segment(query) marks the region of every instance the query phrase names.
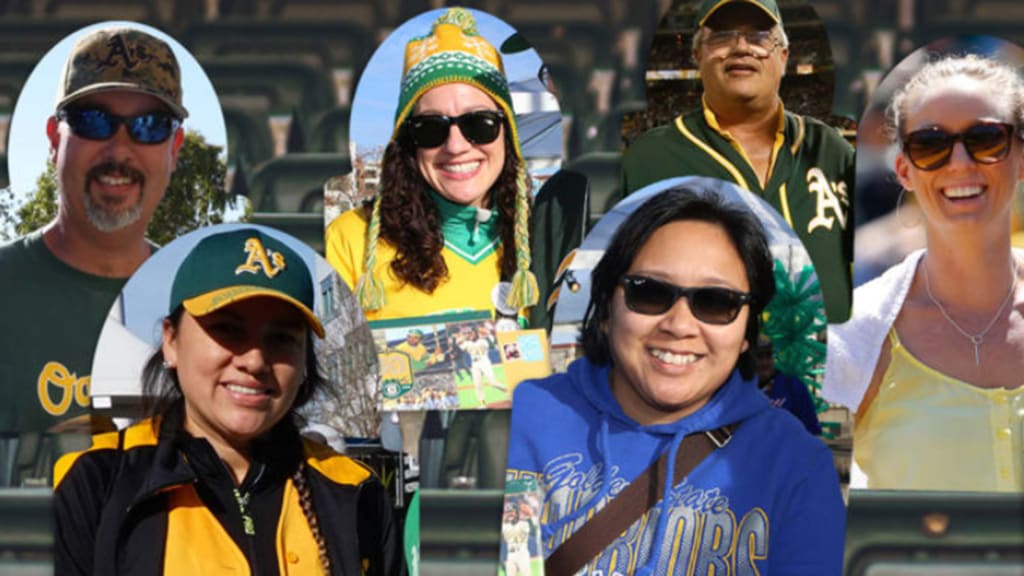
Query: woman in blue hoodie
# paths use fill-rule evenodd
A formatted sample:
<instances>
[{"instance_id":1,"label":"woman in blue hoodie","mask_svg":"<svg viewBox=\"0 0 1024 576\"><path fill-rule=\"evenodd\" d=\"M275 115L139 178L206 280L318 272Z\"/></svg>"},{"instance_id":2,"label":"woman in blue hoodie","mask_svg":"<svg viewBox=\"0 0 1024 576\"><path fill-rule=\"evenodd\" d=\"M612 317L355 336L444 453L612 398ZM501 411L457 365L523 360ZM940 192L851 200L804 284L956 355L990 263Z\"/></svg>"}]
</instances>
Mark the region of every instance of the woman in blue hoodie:
<instances>
[{"instance_id":1,"label":"woman in blue hoodie","mask_svg":"<svg viewBox=\"0 0 1024 576\"><path fill-rule=\"evenodd\" d=\"M678 449L687 435L729 427L732 436L678 483L668 482L656 504L578 572L589 574L680 574L841 575L846 514L830 452L785 410L774 410L756 385L756 357L759 315L774 293L772 260L761 224L744 207L724 203L719 196L677 186L651 198L622 223L592 275L592 290L581 338L585 356L572 364L567 373L519 385L514 394L507 478L535 477L545 496L541 530L546 558L666 451L670 479Z\"/></svg>"}]
</instances>

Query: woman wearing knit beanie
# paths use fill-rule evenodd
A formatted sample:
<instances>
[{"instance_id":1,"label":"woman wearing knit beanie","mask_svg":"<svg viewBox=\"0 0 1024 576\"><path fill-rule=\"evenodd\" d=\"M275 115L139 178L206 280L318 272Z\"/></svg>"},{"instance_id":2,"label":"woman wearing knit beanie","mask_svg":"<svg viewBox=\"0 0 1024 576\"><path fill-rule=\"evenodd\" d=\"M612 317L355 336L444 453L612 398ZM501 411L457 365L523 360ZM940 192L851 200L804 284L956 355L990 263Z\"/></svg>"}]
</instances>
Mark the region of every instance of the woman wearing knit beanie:
<instances>
[{"instance_id":1,"label":"woman wearing knit beanie","mask_svg":"<svg viewBox=\"0 0 1024 576\"><path fill-rule=\"evenodd\" d=\"M518 140L517 128L502 60L494 47L478 34L473 16L462 8L452 8L439 17L427 34L412 39L406 47L399 102L391 137L384 154L379 192L372 203L345 213L330 224L326 233L327 259L356 293L369 320L410 317L457 310L502 308L521 312L537 302L538 289L530 268L528 229L530 186ZM498 282L510 283L497 303L492 295Z\"/></svg>"}]
</instances>

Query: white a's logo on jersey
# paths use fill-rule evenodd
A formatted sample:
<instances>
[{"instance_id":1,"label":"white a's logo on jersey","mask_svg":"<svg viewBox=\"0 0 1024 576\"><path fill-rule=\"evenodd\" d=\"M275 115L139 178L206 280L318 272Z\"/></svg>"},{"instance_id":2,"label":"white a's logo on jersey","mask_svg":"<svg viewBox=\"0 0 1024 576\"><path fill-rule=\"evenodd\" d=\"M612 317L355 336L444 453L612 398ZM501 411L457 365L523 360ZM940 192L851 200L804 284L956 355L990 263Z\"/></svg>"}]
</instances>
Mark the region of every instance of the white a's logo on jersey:
<instances>
[{"instance_id":1,"label":"white a's logo on jersey","mask_svg":"<svg viewBox=\"0 0 1024 576\"><path fill-rule=\"evenodd\" d=\"M247 255L247 260L236 268L235 274L239 274L243 272L256 273L263 272L268 278L272 278L285 268L286 263L284 257L281 253L265 249L258 237L247 238L244 246L244 250Z\"/></svg>"},{"instance_id":2,"label":"white a's logo on jersey","mask_svg":"<svg viewBox=\"0 0 1024 576\"><path fill-rule=\"evenodd\" d=\"M816 216L808 222L807 233L809 234L819 227L832 230L834 220L838 220L840 228L846 229L846 208L849 203L845 182L830 182L821 169L816 167L807 171L806 178L808 189L808 193L816 195Z\"/></svg>"}]
</instances>

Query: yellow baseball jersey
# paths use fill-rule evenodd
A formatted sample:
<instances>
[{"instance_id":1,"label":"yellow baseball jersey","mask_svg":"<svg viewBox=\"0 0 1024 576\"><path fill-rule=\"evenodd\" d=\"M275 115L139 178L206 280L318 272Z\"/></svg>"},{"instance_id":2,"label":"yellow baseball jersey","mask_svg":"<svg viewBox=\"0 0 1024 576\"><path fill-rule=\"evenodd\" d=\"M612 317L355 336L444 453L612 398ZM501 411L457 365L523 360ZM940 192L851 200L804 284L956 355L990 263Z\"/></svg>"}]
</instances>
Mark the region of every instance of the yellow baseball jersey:
<instances>
[{"instance_id":1,"label":"yellow baseball jersey","mask_svg":"<svg viewBox=\"0 0 1024 576\"><path fill-rule=\"evenodd\" d=\"M854 429L854 460L868 478L868 488L893 489L985 491L1011 492L1024 490L1024 455L1021 436L1024 431L1024 386L1013 389L984 389L950 377L922 363L901 344L895 330L890 330L891 358L875 397Z\"/></svg>"},{"instance_id":2,"label":"yellow baseball jersey","mask_svg":"<svg viewBox=\"0 0 1024 576\"><path fill-rule=\"evenodd\" d=\"M500 279L499 264L502 252L501 246L475 265L456 255L446 246L441 253L448 268L448 278L429 294L398 279L390 267L397 254L395 247L380 238L377 243L376 272L384 285L385 303L381 310L364 311L369 321L414 317L440 313L471 310L491 310L493 306L491 292ZM341 215L328 226L325 237L327 260L354 292L359 280L366 271L365 265L367 218L362 209L354 209Z\"/></svg>"}]
</instances>

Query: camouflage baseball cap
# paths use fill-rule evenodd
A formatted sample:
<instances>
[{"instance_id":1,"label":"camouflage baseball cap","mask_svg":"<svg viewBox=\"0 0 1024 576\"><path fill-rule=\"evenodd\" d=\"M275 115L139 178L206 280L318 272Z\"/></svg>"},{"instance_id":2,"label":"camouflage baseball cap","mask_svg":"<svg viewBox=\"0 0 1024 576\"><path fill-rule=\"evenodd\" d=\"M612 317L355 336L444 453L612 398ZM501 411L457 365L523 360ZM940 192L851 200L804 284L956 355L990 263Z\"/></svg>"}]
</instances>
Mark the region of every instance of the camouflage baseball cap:
<instances>
[{"instance_id":1,"label":"camouflage baseball cap","mask_svg":"<svg viewBox=\"0 0 1024 576\"><path fill-rule=\"evenodd\" d=\"M88 95L111 91L128 91L151 95L166 104L179 118L184 119L189 115L182 102L181 72L173 51L167 43L143 31L130 28L105 28L92 32L78 40L68 57L58 90L57 105L58 110L75 100Z\"/></svg>"}]
</instances>

